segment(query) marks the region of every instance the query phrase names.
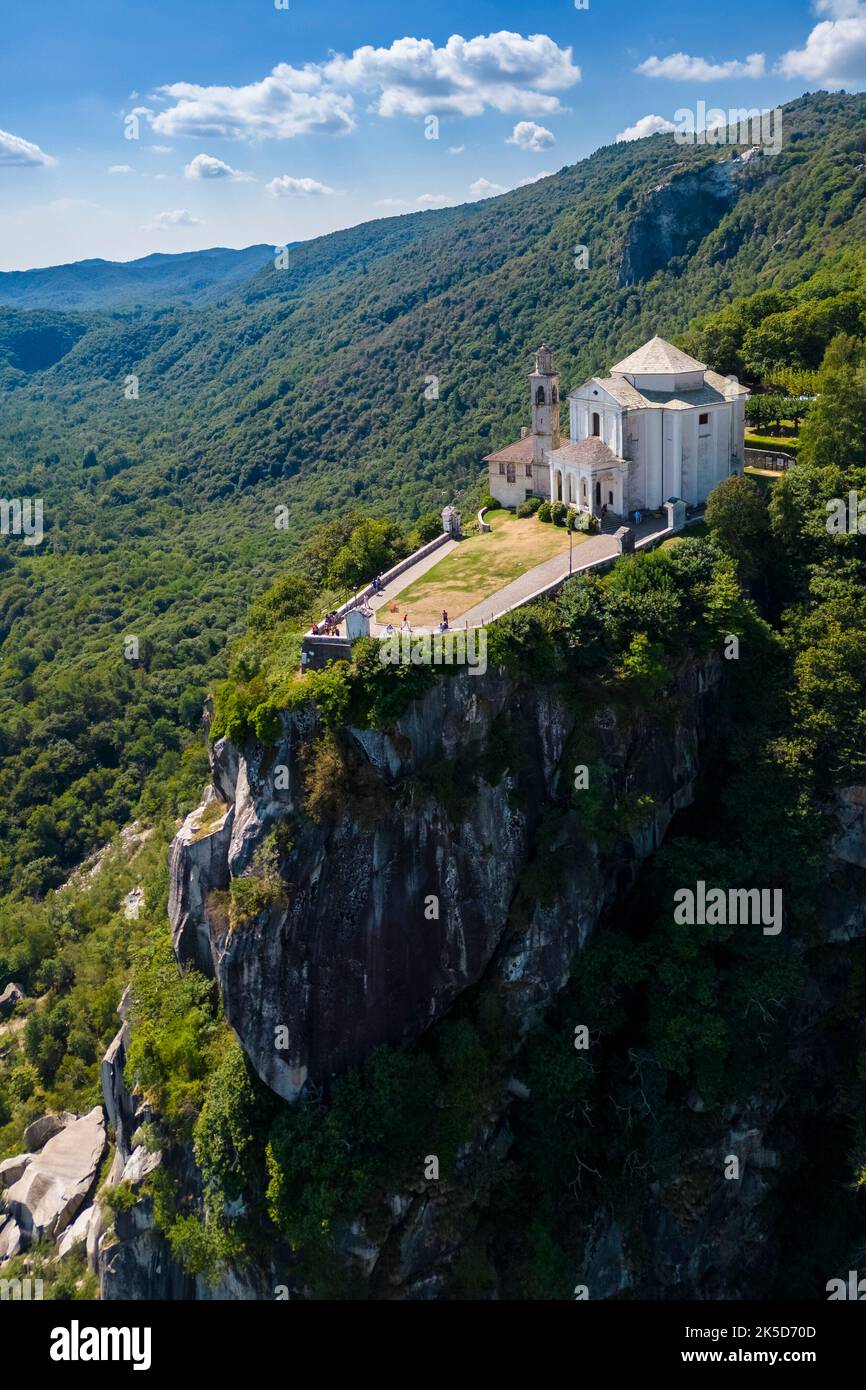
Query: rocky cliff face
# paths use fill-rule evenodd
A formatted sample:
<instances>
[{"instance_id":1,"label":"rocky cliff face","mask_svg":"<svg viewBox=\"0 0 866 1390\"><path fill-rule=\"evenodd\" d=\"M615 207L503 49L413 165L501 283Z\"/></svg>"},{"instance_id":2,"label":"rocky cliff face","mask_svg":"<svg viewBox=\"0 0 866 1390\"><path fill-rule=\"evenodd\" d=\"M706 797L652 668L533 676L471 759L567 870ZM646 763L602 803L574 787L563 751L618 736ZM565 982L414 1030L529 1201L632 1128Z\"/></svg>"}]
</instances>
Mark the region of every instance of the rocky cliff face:
<instances>
[{"instance_id":1,"label":"rocky cliff face","mask_svg":"<svg viewBox=\"0 0 866 1390\"><path fill-rule=\"evenodd\" d=\"M670 176L645 195L629 228L618 256L618 283L623 286L644 282L677 258L686 255L714 229L737 200L744 179L758 176L761 171L761 160L751 158L755 151L747 151L733 160L718 159L695 172L678 172L675 166L670 172ZM735 255L739 245L730 239L723 249L724 257Z\"/></svg>"},{"instance_id":2,"label":"rocky cliff face","mask_svg":"<svg viewBox=\"0 0 866 1390\"><path fill-rule=\"evenodd\" d=\"M521 1027L526 1027L563 984L576 952L643 858L660 842L674 813L691 800L718 695L718 667L685 668L678 676L669 721L595 707L587 722L543 686L517 682L501 671L442 679L386 733L350 728L339 731L346 783L331 815L305 816L305 776L321 753L320 726L313 710L283 716L276 749L251 741L240 751L221 740L212 751L213 787L180 831L172 850L170 910L177 956L217 976L227 1016L262 1079L288 1101L362 1059L377 1043L415 1039L483 976L500 990ZM231 929L223 890L251 872L271 831L282 828L279 898ZM579 803L582 793L611 811L639 793L652 799L651 815L603 841ZM607 776L607 787L574 792L567 750L573 734L595 747L589 779ZM548 890L525 891L526 874Z\"/></svg>"},{"instance_id":3,"label":"rocky cliff face","mask_svg":"<svg viewBox=\"0 0 866 1390\"><path fill-rule=\"evenodd\" d=\"M725 728L721 663L683 667L665 711L625 711L596 702L586 713L536 683L517 681L502 671L443 679L386 733L347 727L336 734L342 762L326 765L339 784L313 807L307 791L309 769L325 756L320 722L311 708L282 717L277 746L216 744L212 753L212 787L176 837L171 856L171 913L178 958L216 975L230 1021L261 1078L289 1102L364 1056L378 1042L415 1038L479 980L496 990L524 1031L560 990L585 941L601 922L610 931L643 863L663 839L673 816L690 804ZM784 1173L795 1171L805 1126L802 1098L779 1082L769 1094L707 1112L699 1095L685 1098L697 1123L669 1178L651 1183L636 1171L631 1201L600 1204L587 1223L574 1264L591 1297L740 1298L774 1285L781 1249L771 1214ZM450 1272L484 1219L485 1188L442 1181L391 1194L372 1229L359 1220L334 1233L336 1249L375 1299L427 1299L447 1296ZM800 1014L791 1019L793 1074L808 1075L816 1095L832 1091L837 1058L814 1044L814 1020L835 1015L851 986L850 942L866 934L866 789L841 789L828 812L831 851L817 949L842 948L812 971ZM272 1299L282 1287L303 1298L287 1267L228 1270L215 1288L182 1272L154 1225L146 1187L99 1242L102 1297ZM150 1159L130 1142L141 1115L123 1080L124 1024L103 1066L107 1109L118 1138L117 1174L136 1190ZM507 1160L524 1088L513 1078L460 1162L481 1171ZM225 905L232 881L252 876L276 830L278 884L266 903L232 928ZM188 1194L200 1194L201 1179L189 1150L172 1154L172 1179ZM591 814L573 787L578 764L607 783ZM719 1157L733 1152L744 1165L740 1183L725 1182ZM625 814L637 796L652 799L646 819Z\"/></svg>"}]
</instances>

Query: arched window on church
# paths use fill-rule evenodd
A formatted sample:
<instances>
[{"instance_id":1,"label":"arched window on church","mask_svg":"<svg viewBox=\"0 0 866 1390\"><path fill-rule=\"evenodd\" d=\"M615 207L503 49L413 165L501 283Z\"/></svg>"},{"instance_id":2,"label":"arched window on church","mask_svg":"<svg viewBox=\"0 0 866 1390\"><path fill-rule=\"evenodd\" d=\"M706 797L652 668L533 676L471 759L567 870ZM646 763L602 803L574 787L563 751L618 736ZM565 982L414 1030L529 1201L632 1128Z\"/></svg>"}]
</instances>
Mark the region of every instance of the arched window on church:
<instances>
[{"instance_id":1,"label":"arched window on church","mask_svg":"<svg viewBox=\"0 0 866 1390\"><path fill-rule=\"evenodd\" d=\"M544 387L540 385L537 389L536 394L536 405L540 406L544 405L545 401Z\"/></svg>"},{"instance_id":2,"label":"arched window on church","mask_svg":"<svg viewBox=\"0 0 866 1390\"><path fill-rule=\"evenodd\" d=\"M593 412L592 417L592 435L596 437L600 436L600 417L598 412Z\"/></svg>"},{"instance_id":3,"label":"arched window on church","mask_svg":"<svg viewBox=\"0 0 866 1390\"><path fill-rule=\"evenodd\" d=\"M555 384L552 388L552 392L551 399L553 405L556 405L558 401L558 393Z\"/></svg>"},{"instance_id":4,"label":"arched window on church","mask_svg":"<svg viewBox=\"0 0 866 1390\"><path fill-rule=\"evenodd\" d=\"M596 482L596 503L599 507L601 504L601 487L600 482Z\"/></svg>"},{"instance_id":5,"label":"arched window on church","mask_svg":"<svg viewBox=\"0 0 866 1390\"><path fill-rule=\"evenodd\" d=\"M587 502L587 485L585 477L582 481L582 500L585 505Z\"/></svg>"}]
</instances>

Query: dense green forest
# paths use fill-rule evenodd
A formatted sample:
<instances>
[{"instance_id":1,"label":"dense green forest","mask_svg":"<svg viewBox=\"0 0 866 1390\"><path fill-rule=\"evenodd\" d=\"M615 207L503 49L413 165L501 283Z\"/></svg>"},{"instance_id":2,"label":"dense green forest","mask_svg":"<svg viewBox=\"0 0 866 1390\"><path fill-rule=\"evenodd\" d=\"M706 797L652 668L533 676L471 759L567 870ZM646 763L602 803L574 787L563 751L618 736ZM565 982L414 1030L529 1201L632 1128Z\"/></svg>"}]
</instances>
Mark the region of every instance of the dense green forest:
<instances>
[{"instance_id":1,"label":"dense green forest","mask_svg":"<svg viewBox=\"0 0 866 1390\"><path fill-rule=\"evenodd\" d=\"M381 220L292 248L285 271L270 265L220 305L92 313L0 310L0 421L4 495L44 498L46 539L37 549L5 537L0 564L0 888L30 895L54 886L81 857L132 816L149 777L161 782L196 732L201 695L223 671L223 650L249 602L319 519L362 507L405 526L474 485L482 454L516 436L526 417L526 376L532 350L543 337L556 347L565 384L605 367L653 333L684 335L717 369L764 374L771 366L815 369L835 331L856 332L863 305L864 98L818 95L785 107L786 143L780 155L732 165L730 207L697 201L696 225L683 224L676 245L657 246L659 200L729 152L675 146L666 136L608 148L548 179L480 204ZM642 282L626 284L626 248L641 248ZM574 270L573 246L590 247L590 270ZM439 400L424 399L429 374L439 377ZM140 661L126 660L126 636L138 638ZM275 507L288 507L289 526L277 529ZM137 378L137 398L128 398L128 377Z\"/></svg>"},{"instance_id":2,"label":"dense green forest","mask_svg":"<svg viewBox=\"0 0 866 1390\"><path fill-rule=\"evenodd\" d=\"M119 263L100 260L91 260L37 270L0 272L0 304L21 309L101 309L172 303L199 303L220 300L235 286L245 281L273 256L272 248L259 244L239 251L217 248L204 251L172 254L153 254L137 260Z\"/></svg>"},{"instance_id":3,"label":"dense green forest","mask_svg":"<svg viewBox=\"0 0 866 1390\"><path fill-rule=\"evenodd\" d=\"M197 801L206 773L201 704L216 687L221 728L267 730L269 701L286 696L299 618L353 585L366 562L404 553L445 500L478 495L480 457L515 437L527 417L526 374L538 341L553 343L566 388L657 333L672 337L718 370L771 383L814 372L820 395L804 423L798 464L765 499L748 483L717 495L706 536L624 564L500 625L494 655L531 678L602 680L624 702L658 699L668 667L732 630L743 634L735 740L691 826L659 854L650 893L659 917L615 938L600 934L557 1009L592 1020L606 1038L602 1076L583 1074L577 1054L553 1068L544 1026L528 1041L522 1064L535 1079L506 1184L490 1194L491 1221L515 1230L514 1280L540 1297L564 1296L568 1133L550 1150L550 1115L577 1093L588 1106L603 1084L628 1093L627 1048L651 1048L659 1062L654 1109L635 1139L642 1161L663 1164L683 1087L730 1098L779 1065L796 1090L803 1058L785 1055L781 1024L808 963L827 793L861 776L864 764L864 538L827 534L825 500L866 488L866 173L866 97L821 94L787 106L783 153L733 166L727 202L704 204L673 246L659 243L659 207L672 189L730 153L676 147L667 136L609 148L536 184L476 205L371 223L292 248L287 271L267 267L219 304L106 310L0 309L0 432L4 497L43 497L47 532L41 547L2 537L0 574L0 988L13 978L39 1003L14 1041L0 1036L0 1153L16 1151L24 1124L48 1108L79 1108L98 1099L98 1059L116 1027L116 999L134 968L140 1000L134 1074L155 1100L170 1135L192 1136L214 1195L210 1245L162 1193L161 1219L187 1260L205 1269L246 1241L308 1243L325 1287L333 1274L316 1231L400 1176L377 1168L383 1125L397 1167L418 1122L418 1099L446 1090L453 1128L440 1139L443 1154L456 1153L502 1063L498 1019L468 1007L411 1056L385 1054L345 1081L323 1118L275 1105L251 1077L195 973L178 979L165 941L166 849L178 816ZM742 882L768 861L796 905L796 929L781 956L720 939L698 958L659 906L697 849L723 882ZM852 1216L840 1188L866 1167L865 1065L853 1024L859 997L838 1025L852 1047L838 1102L850 1160L808 1219L834 1232ZM304 688L334 714L385 722L417 687L388 684L361 649L356 663ZM57 890L77 864L136 817L155 831L132 865L117 847L96 879ZM756 1061L737 1029L747 986L769 1013L767 1050ZM350 1132L361 1156L350 1190L343 1190L334 1155ZM250 1195L252 1230L223 1215L239 1186ZM242 1173L221 1171L226 1134L244 1137ZM143 882L146 908L135 922L123 915L123 894ZM465 1294L489 1278L482 1257L458 1274ZM543 1202L528 1226L526 1192L540 1182ZM573 269L576 243L590 248L590 270ZM423 398L428 375L440 378L439 400Z\"/></svg>"}]
</instances>

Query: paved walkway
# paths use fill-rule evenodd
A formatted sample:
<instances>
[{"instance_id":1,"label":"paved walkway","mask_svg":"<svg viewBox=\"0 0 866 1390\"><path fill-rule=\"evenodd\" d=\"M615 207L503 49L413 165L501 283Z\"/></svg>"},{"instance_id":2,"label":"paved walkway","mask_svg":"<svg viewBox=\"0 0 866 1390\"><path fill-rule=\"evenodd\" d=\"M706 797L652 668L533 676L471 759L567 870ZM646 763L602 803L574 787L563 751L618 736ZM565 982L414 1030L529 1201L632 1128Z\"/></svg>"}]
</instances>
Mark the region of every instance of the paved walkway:
<instances>
[{"instance_id":1,"label":"paved walkway","mask_svg":"<svg viewBox=\"0 0 866 1390\"><path fill-rule=\"evenodd\" d=\"M453 627L477 626L489 623L498 615L569 574L569 553L567 549L532 569L457 617ZM618 554L618 547L613 534L621 523L606 528L605 532L589 538L573 547L573 572ZM645 542L667 531L666 521L649 520L634 528L636 543Z\"/></svg>"},{"instance_id":2,"label":"paved walkway","mask_svg":"<svg viewBox=\"0 0 866 1390\"><path fill-rule=\"evenodd\" d=\"M369 597L366 604L377 613L383 604L390 604L411 584L421 577L452 552L461 542L454 540L450 540L423 558L410 568L404 571L387 585L378 593ZM371 619L370 628L371 635L383 635L386 626ZM403 610L392 616L394 626L398 628L402 622Z\"/></svg>"}]
</instances>

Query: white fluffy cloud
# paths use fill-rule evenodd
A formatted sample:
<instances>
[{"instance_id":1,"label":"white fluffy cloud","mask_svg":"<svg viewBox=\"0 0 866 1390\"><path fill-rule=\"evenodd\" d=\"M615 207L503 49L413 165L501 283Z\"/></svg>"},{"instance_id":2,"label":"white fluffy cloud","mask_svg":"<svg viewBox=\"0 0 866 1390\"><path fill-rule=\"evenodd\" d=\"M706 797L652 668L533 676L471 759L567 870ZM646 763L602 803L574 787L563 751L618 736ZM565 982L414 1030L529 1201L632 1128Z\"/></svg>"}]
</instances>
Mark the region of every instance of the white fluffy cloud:
<instances>
[{"instance_id":1,"label":"white fluffy cloud","mask_svg":"<svg viewBox=\"0 0 866 1390\"><path fill-rule=\"evenodd\" d=\"M542 152L555 144L555 138L552 132L544 127L532 121L522 121L515 124L512 135L506 139L506 143L513 144L525 150L533 152Z\"/></svg>"},{"instance_id":2,"label":"white fluffy cloud","mask_svg":"<svg viewBox=\"0 0 866 1390\"><path fill-rule=\"evenodd\" d=\"M0 166L16 166L23 167L50 166L57 162L53 157L47 154L37 145L11 133L0 129Z\"/></svg>"},{"instance_id":3,"label":"white fluffy cloud","mask_svg":"<svg viewBox=\"0 0 866 1390\"><path fill-rule=\"evenodd\" d=\"M231 179L235 181L250 181L250 176L241 172L216 157L201 153L194 158L185 168L184 173L187 179L205 179L212 180Z\"/></svg>"},{"instance_id":4,"label":"white fluffy cloud","mask_svg":"<svg viewBox=\"0 0 866 1390\"><path fill-rule=\"evenodd\" d=\"M441 48L428 39L400 38L386 48L362 46L348 56L337 54L321 64L307 64L301 69L282 62L265 78L238 87L178 82L160 87L150 100L165 109L135 108L160 135L204 138L287 139L311 133L342 135L356 128L355 93L367 96L381 117L445 114L476 116L489 109L518 114L549 114L562 110L557 93L574 85L582 76L569 47L563 48L543 33L528 36L504 31L467 39L453 34Z\"/></svg>"},{"instance_id":5,"label":"white fluffy cloud","mask_svg":"<svg viewBox=\"0 0 866 1390\"><path fill-rule=\"evenodd\" d=\"M539 181L540 180L552 176L553 171L542 171L523 179L519 182L518 187L524 187Z\"/></svg>"},{"instance_id":6,"label":"white fluffy cloud","mask_svg":"<svg viewBox=\"0 0 866 1390\"><path fill-rule=\"evenodd\" d=\"M784 77L805 79L809 82L828 87L854 86L866 83L866 5L853 0L818 0L814 7L817 14L832 16L813 27L803 48L786 52L779 61L778 70Z\"/></svg>"},{"instance_id":7,"label":"white fluffy cloud","mask_svg":"<svg viewBox=\"0 0 866 1390\"><path fill-rule=\"evenodd\" d=\"M322 67L325 77L338 88L376 92L378 114L388 117L399 115L422 116L433 113L478 116L487 108L516 113L552 113L561 109L556 92L570 87L580 80L580 69L572 61L572 48L560 48L550 37L540 34L525 37L507 30L468 39L453 34L443 47L436 47L432 40L407 37L394 41L389 48L360 47L349 57L337 55Z\"/></svg>"},{"instance_id":8,"label":"white fluffy cloud","mask_svg":"<svg viewBox=\"0 0 866 1390\"><path fill-rule=\"evenodd\" d=\"M451 204L454 200L447 195L426 193L419 196L416 200L417 204L422 207L433 208L442 207Z\"/></svg>"},{"instance_id":9,"label":"white fluffy cloud","mask_svg":"<svg viewBox=\"0 0 866 1390\"><path fill-rule=\"evenodd\" d=\"M108 168L108 173L111 175L122 175L131 174L133 171L132 167L128 165L113 165Z\"/></svg>"},{"instance_id":10,"label":"white fluffy cloud","mask_svg":"<svg viewBox=\"0 0 866 1390\"><path fill-rule=\"evenodd\" d=\"M478 198L485 198L497 195L507 191L505 187L482 177L474 181L470 186L470 191Z\"/></svg>"},{"instance_id":11,"label":"white fluffy cloud","mask_svg":"<svg viewBox=\"0 0 866 1390\"><path fill-rule=\"evenodd\" d=\"M330 195L334 193L333 189L309 177L297 178L285 175L272 179L266 186L267 191L274 196L280 197L291 196L305 197Z\"/></svg>"},{"instance_id":12,"label":"white fluffy cloud","mask_svg":"<svg viewBox=\"0 0 866 1390\"><path fill-rule=\"evenodd\" d=\"M632 126L626 128L615 136L617 142L627 142L643 138L659 132L673 132L676 128L673 122L657 114L648 114L640 119Z\"/></svg>"},{"instance_id":13,"label":"white fluffy cloud","mask_svg":"<svg viewBox=\"0 0 866 1390\"><path fill-rule=\"evenodd\" d=\"M745 61L731 60L720 64L679 52L662 59L655 56L648 58L636 68L637 72L647 77L694 81L709 81L721 79L761 78L765 71L765 59L762 53L749 54Z\"/></svg>"},{"instance_id":14,"label":"white fluffy cloud","mask_svg":"<svg viewBox=\"0 0 866 1390\"><path fill-rule=\"evenodd\" d=\"M814 9L817 14L830 16L834 18L843 18L855 15L863 9L862 0L815 0Z\"/></svg>"},{"instance_id":15,"label":"white fluffy cloud","mask_svg":"<svg viewBox=\"0 0 866 1390\"><path fill-rule=\"evenodd\" d=\"M179 227L188 227L204 225L201 220L194 217L189 211L181 209L161 213L156 216L151 226L156 229L169 229Z\"/></svg>"},{"instance_id":16,"label":"white fluffy cloud","mask_svg":"<svg viewBox=\"0 0 866 1390\"><path fill-rule=\"evenodd\" d=\"M352 97L327 85L321 71L311 65L301 69L280 63L265 79L238 87L202 85L180 82L161 87L154 98L169 103L166 109L151 117L152 128L163 136L221 137L255 140L268 138L285 139L311 133L338 135L347 133L355 128Z\"/></svg>"}]
</instances>

